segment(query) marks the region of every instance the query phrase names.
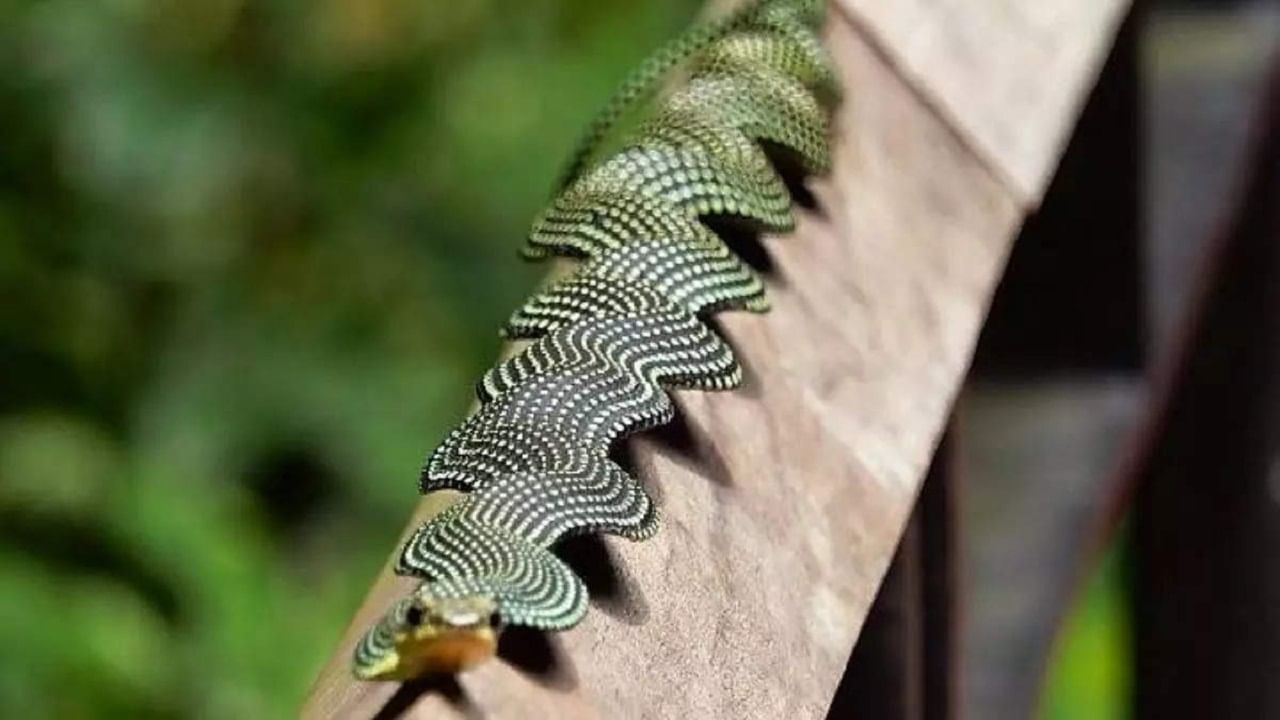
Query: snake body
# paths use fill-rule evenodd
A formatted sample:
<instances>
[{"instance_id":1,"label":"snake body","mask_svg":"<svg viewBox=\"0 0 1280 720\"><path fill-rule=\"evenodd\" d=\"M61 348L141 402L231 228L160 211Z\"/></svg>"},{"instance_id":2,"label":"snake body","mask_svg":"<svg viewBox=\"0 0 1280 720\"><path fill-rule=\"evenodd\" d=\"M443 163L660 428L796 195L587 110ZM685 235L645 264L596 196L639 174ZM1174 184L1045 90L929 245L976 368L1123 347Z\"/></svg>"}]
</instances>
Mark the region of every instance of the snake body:
<instances>
[{"instance_id":1,"label":"snake body","mask_svg":"<svg viewBox=\"0 0 1280 720\"><path fill-rule=\"evenodd\" d=\"M385 679L466 668L492 654L498 628L507 624L559 631L576 625L587 611L588 593L581 579L553 552L558 540L579 533L606 533L641 541L658 530L657 508L641 483L608 456L621 438L672 420L671 389L726 390L739 386L742 372L729 346L703 320L714 311L768 309L762 281L704 221L709 217L728 218L756 231L785 232L794 228L790 193L773 164L782 155L809 174L828 169L828 114L838 96L830 65L816 35L822 7L816 0L753 0L723 20L698 27L664 48L632 75L592 124L570 163L562 190L535 222L523 252L530 260L558 256L578 259L574 273L532 297L508 319L503 334L532 341L523 351L488 371L477 385L480 409L450 433L428 459L420 479L422 493L452 488L466 495L418 529L403 546L394 570L423 582L391 609L355 647L354 672L363 679ZM661 98L615 153L592 164L587 163L628 107L653 94L671 69L685 69L685 81Z\"/></svg>"}]
</instances>

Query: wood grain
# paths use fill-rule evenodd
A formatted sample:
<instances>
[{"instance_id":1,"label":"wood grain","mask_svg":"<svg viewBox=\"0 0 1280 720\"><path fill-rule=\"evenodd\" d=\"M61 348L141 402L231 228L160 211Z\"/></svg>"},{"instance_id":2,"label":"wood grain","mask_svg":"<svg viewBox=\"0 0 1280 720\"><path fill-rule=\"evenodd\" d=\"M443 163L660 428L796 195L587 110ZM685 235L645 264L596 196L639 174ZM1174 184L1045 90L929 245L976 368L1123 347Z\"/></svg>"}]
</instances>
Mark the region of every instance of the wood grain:
<instances>
[{"instance_id":1,"label":"wood grain","mask_svg":"<svg viewBox=\"0 0 1280 720\"><path fill-rule=\"evenodd\" d=\"M1092 85L1129 2L1118 0L834 0L858 24L863 27L906 76L969 141L976 152L988 160L1027 203L1037 203L1048 184L1082 103Z\"/></svg>"},{"instance_id":2,"label":"wood grain","mask_svg":"<svg viewBox=\"0 0 1280 720\"><path fill-rule=\"evenodd\" d=\"M351 646L368 624L410 585L383 573L317 683L303 713L308 718L363 717L821 717L825 712L876 590L890 561L960 382L1024 207L1019 189L1008 187L844 16L833 13L827 34L848 98L836 121L836 162L832 177L814 183L820 211L802 214L796 234L763 241L776 270L768 277L774 309L766 316L722 315L718 323L746 366L747 386L732 393L677 393L681 422L629 442L633 465L658 499L665 525L655 539L637 544L606 538L584 562L597 600L582 626L551 638L539 673L497 661L440 686L356 683L347 676ZM1079 42L1100 48L1094 34Z\"/></svg>"}]
</instances>

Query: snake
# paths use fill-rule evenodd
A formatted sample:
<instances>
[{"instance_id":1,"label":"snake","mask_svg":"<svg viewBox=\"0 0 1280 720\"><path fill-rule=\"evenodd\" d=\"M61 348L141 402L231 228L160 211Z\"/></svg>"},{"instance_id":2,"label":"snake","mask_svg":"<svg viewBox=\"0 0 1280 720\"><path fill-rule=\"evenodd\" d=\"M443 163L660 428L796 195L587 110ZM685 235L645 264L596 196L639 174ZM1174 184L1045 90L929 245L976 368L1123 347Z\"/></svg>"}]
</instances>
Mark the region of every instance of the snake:
<instances>
[{"instance_id":1,"label":"snake","mask_svg":"<svg viewBox=\"0 0 1280 720\"><path fill-rule=\"evenodd\" d=\"M512 626L562 632L576 626L588 611L589 593L582 579L556 553L558 542L575 535L594 532L642 542L659 530L658 508L643 484L610 456L623 439L674 419L673 390L727 391L741 386L743 373L734 352L707 320L720 311L766 312L769 307L761 275L735 253L709 221L724 220L758 233L785 233L795 229L792 195L778 170L784 163L812 176L830 167L829 118L840 97L832 66L818 36L824 10L821 0L750 0L721 19L697 25L650 56L623 84L586 129L547 208L537 216L520 254L529 260L568 259L573 272L534 294L507 319L501 335L528 343L521 351L488 370L476 384L479 409L450 432L429 456L420 474L420 492L458 491L462 498L418 527L401 547L393 570L418 580L416 588L395 602L356 644L351 670L361 680L399 680L467 670L495 656L501 631ZM644 102L644 116L619 132L621 119ZM621 132L616 151L600 152L612 135Z\"/></svg>"}]
</instances>

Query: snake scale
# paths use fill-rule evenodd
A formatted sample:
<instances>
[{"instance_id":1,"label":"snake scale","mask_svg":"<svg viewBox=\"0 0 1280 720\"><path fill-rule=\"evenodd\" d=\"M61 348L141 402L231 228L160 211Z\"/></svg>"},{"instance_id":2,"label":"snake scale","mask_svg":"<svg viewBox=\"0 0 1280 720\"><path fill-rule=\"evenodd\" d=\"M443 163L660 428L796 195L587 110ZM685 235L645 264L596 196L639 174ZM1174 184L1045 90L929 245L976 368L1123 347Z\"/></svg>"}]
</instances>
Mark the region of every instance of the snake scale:
<instances>
[{"instance_id":1,"label":"snake scale","mask_svg":"<svg viewBox=\"0 0 1280 720\"><path fill-rule=\"evenodd\" d=\"M702 318L721 310L765 311L768 307L761 278L704 221L726 217L755 231L786 232L794 227L790 192L774 165L781 158L806 173L823 173L829 165L828 116L838 96L832 69L816 34L823 10L821 0L752 0L726 18L696 27L656 53L627 80L590 127L572 158L560 192L535 223L522 254L533 260L557 256L577 259L574 273L536 295L509 317L503 335L531 341L523 351L488 371L476 386L481 408L446 437L421 471L421 492L454 489L466 495L418 529L403 546L395 570L423 581L367 632L354 651L354 673L360 679L400 679L465 669L493 655L500 629L510 624L559 631L576 625L587 610L588 593L581 579L552 551L558 540L578 533L606 533L641 541L658 530L657 508L641 483L610 458L610 451L622 437L670 421L675 414L668 389L726 390L740 385L741 371L732 350ZM595 157L621 117L635 105L656 95L651 107L606 158Z\"/></svg>"}]
</instances>

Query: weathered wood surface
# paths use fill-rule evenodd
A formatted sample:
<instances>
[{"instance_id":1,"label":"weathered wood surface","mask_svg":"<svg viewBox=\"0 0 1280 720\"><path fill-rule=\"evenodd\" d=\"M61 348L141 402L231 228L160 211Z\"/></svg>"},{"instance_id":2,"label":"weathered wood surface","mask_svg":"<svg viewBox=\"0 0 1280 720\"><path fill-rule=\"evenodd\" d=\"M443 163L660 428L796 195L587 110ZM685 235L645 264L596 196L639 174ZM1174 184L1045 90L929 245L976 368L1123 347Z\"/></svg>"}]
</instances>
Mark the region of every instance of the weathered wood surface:
<instances>
[{"instance_id":1,"label":"weathered wood surface","mask_svg":"<svg viewBox=\"0 0 1280 720\"><path fill-rule=\"evenodd\" d=\"M909 80L1026 201L1037 202L1046 187L1085 96L1090 89L1128 3L1115 0L835 0Z\"/></svg>"},{"instance_id":2,"label":"weathered wood surface","mask_svg":"<svg viewBox=\"0 0 1280 720\"><path fill-rule=\"evenodd\" d=\"M973 150L966 139L843 13L832 12L827 34L849 98L837 119L837 155L833 177L814 184L821 212L803 214L795 236L764 240L777 270L769 280L774 310L766 316L724 315L720 324L748 370L746 388L728 394L678 393L682 425L630 441L635 467L659 500L665 523L657 537L640 545L606 539L607 556L591 563L611 566L616 586L577 629L550 638L551 668L535 674L497 661L439 689L354 682L348 675L349 650L363 629L413 583L382 574L314 687L303 713L310 718L392 716L427 717L820 717L825 713L857 634L892 555L965 369L1010 243L1028 206L1028 193L1004 180L1013 173ZM1109 25L1099 23L1063 40L1098 53L1104 47ZM1010 57L999 72L1032 73L1036 57ZM1044 132L1057 135L1070 118L1061 118Z\"/></svg>"},{"instance_id":3,"label":"weathered wood surface","mask_svg":"<svg viewBox=\"0 0 1280 720\"><path fill-rule=\"evenodd\" d=\"M830 705L827 718L874 718L878 720L950 720L961 716L959 705L958 597L956 568L958 532L957 495L962 484L956 438L957 423L953 421L937 450L895 554L879 588Z\"/></svg>"}]
</instances>

